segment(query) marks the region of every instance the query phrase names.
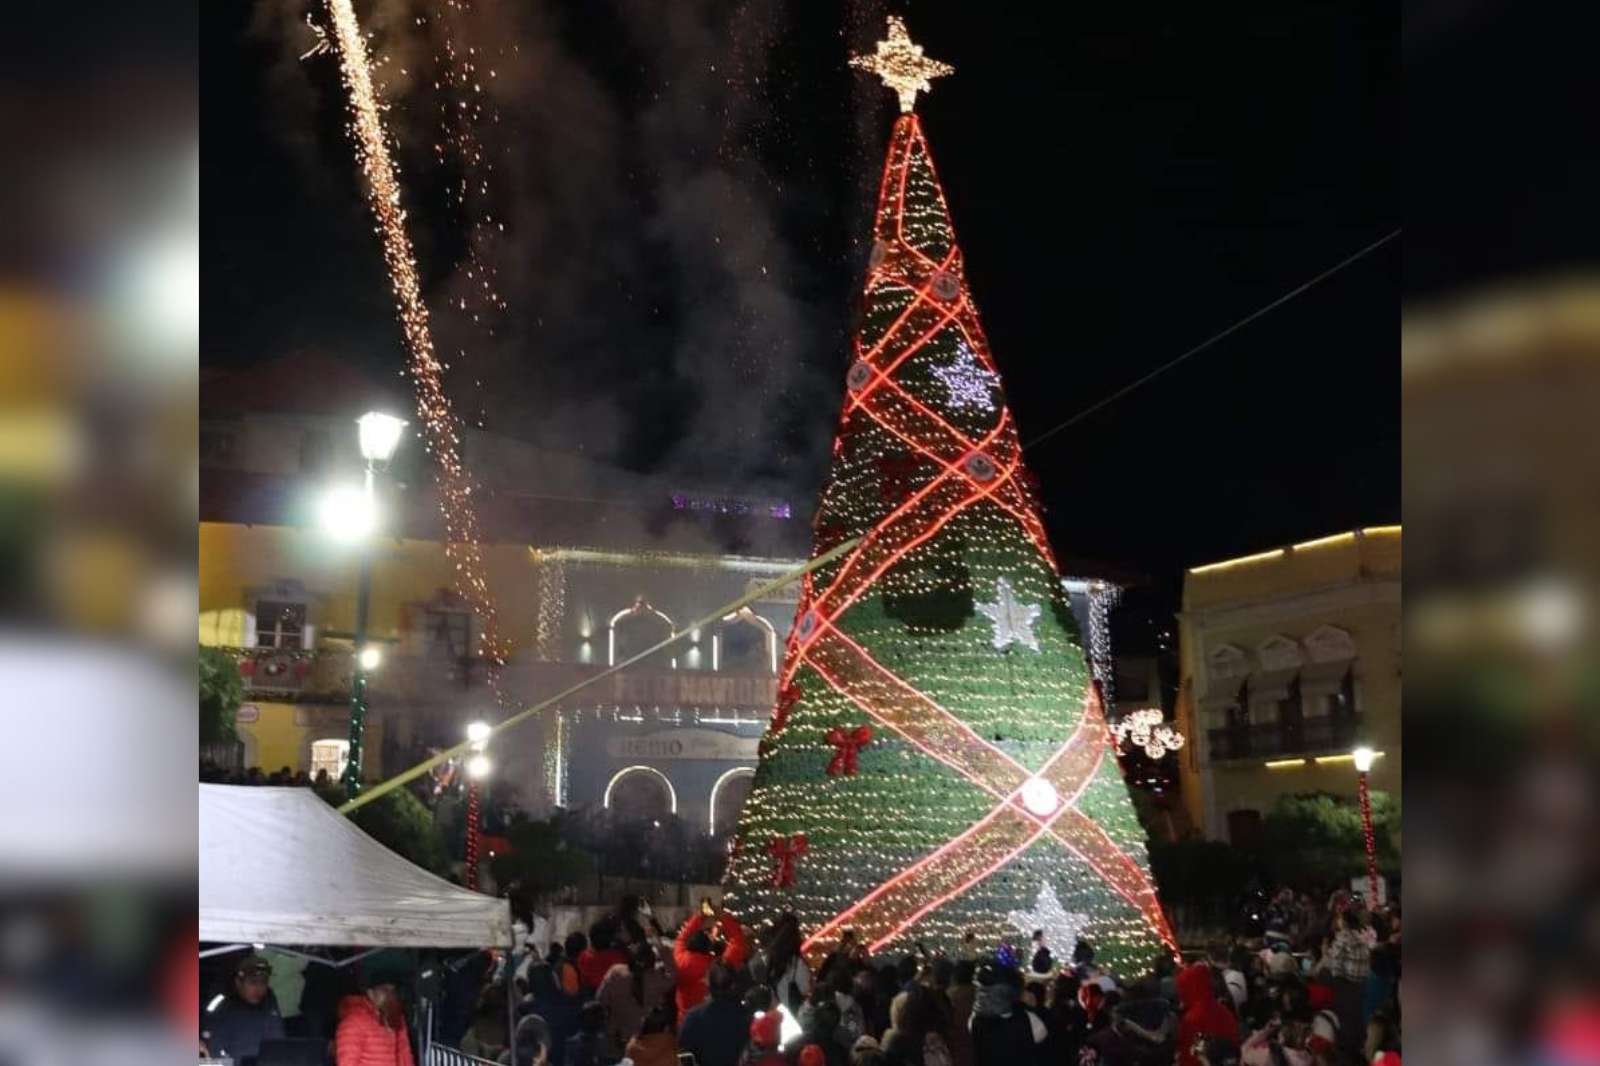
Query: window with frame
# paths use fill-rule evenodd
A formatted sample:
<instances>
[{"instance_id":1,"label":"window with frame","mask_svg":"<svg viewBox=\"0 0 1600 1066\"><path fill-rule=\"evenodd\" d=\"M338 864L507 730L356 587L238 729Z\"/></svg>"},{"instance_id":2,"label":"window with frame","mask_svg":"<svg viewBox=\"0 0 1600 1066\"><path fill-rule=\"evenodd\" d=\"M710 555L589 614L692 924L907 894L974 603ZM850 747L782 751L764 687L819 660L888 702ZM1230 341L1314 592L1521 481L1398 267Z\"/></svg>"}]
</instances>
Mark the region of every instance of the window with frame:
<instances>
[{"instance_id":1,"label":"window with frame","mask_svg":"<svg viewBox=\"0 0 1600 1066\"><path fill-rule=\"evenodd\" d=\"M318 778L320 773L327 772L329 782L336 782L341 778L348 762L350 745L347 739L327 738L314 741L311 746L311 758L310 775L314 783Z\"/></svg>"},{"instance_id":2,"label":"window with frame","mask_svg":"<svg viewBox=\"0 0 1600 1066\"><path fill-rule=\"evenodd\" d=\"M423 619L423 632L427 654L462 660L470 654L472 634L472 616L470 611L453 610L436 608L425 608Z\"/></svg>"},{"instance_id":3,"label":"window with frame","mask_svg":"<svg viewBox=\"0 0 1600 1066\"><path fill-rule=\"evenodd\" d=\"M257 600L255 607L255 646L268 648L301 649L305 647L306 641L307 605L303 602L272 600Z\"/></svg>"},{"instance_id":4,"label":"window with frame","mask_svg":"<svg viewBox=\"0 0 1600 1066\"><path fill-rule=\"evenodd\" d=\"M1355 674L1353 668L1345 672L1338 690L1326 696L1326 711L1335 744L1344 744L1354 737L1356 731L1357 701Z\"/></svg>"},{"instance_id":5,"label":"window with frame","mask_svg":"<svg viewBox=\"0 0 1600 1066\"><path fill-rule=\"evenodd\" d=\"M1297 752L1302 750L1305 744L1304 721L1304 709L1299 677L1296 677L1289 687L1286 697L1278 701L1278 720L1282 750L1286 752Z\"/></svg>"}]
</instances>

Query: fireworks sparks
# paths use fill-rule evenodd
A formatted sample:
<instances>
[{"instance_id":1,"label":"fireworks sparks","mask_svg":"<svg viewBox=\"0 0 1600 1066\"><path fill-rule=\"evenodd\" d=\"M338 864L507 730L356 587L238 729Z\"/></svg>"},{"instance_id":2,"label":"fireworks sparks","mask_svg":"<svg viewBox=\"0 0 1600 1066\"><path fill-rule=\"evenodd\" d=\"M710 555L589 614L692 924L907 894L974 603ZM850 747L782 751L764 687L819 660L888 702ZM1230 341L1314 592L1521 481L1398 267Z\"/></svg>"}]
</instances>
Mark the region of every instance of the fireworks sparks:
<instances>
[{"instance_id":1,"label":"fireworks sparks","mask_svg":"<svg viewBox=\"0 0 1600 1066\"><path fill-rule=\"evenodd\" d=\"M490 660L491 685L505 660L498 632L496 612L485 576L476 510L472 502L472 483L461 460L460 423L443 388L443 367L436 355L406 221L396 169L387 144L366 46L350 0L327 0L342 79L349 95L350 130L367 184L367 195L376 221L402 327L425 447L437 461L441 511L446 525L446 550L454 566L458 591L473 603L483 625L483 654Z\"/></svg>"},{"instance_id":2,"label":"fireworks sparks","mask_svg":"<svg viewBox=\"0 0 1600 1066\"><path fill-rule=\"evenodd\" d=\"M495 168L492 155L486 151L477 131L483 124L497 125L500 116L484 86L498 76L493 67L484 68L478 49L463 30L472 13L471 0L447 0L432 23L440 46L434 58L438 73L434 86L438 93L439 136L434 143L435 156L443 167L452 155L460 175L445 187L446 208L460 213L467 229L466 252L456 268L467 284L464 291L450 305L492 341L508 305L499 290L493 245L506 228L503 219L496 216L491 193L491 180ZM476 424L482 425L482 410Z\"/></svg>"}]
</instances>

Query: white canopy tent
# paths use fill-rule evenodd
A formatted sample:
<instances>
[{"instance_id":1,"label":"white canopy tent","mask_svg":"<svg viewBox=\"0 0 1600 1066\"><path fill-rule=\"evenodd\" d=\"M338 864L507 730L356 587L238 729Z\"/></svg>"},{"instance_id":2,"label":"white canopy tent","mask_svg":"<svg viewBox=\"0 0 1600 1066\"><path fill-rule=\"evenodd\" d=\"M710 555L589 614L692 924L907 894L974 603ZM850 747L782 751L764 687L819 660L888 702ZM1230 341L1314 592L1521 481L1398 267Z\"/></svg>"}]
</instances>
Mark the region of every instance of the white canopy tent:
<instances>
[{"instance_id":1,"label":"white canopy tent","mask_svg":"<svg viewBox=\"0 0 1600 1066\"><path fill-rule=\"evenodd\" d=\"M383 947L478 948L511 944L510 903L456 886L403 859L367 835L309 789L201 784L199 788L199 940L219 943Z\"/></svg>"}]
</instances>

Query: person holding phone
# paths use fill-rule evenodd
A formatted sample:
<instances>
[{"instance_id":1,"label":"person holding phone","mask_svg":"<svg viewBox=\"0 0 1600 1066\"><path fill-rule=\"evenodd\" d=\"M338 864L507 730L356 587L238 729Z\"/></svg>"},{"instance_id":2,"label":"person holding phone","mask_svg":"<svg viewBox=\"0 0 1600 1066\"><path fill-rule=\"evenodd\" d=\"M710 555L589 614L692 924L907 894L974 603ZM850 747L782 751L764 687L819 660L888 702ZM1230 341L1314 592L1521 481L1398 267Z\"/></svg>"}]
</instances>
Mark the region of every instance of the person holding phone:
<instances>
[{"instance_id":1,"label":"person holding phone","mask_svg":"<svg viewBox=\"0 0 1600 1066\"><path fill-rule=\"evenodd\" d=\"M675 999L680 1020L693 1008L705 1000L708 994L707 976L712 965L720 959L729 968L736 971L744 965L749 956L749 943L744 929L734 917L717 908L708 897L701 899L700 911L683 924L676 939L673 955L677 977Z\"/></svg>"}]
</instances>

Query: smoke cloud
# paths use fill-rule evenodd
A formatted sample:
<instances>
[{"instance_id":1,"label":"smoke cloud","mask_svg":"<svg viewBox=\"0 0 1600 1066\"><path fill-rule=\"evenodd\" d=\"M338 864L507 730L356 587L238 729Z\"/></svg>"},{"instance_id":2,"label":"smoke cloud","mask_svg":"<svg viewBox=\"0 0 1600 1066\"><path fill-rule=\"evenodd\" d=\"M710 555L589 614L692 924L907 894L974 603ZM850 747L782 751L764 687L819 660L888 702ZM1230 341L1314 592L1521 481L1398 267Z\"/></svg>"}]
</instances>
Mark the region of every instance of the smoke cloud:
<instances>
[{"instance_id":1,"label":"smoke cloud","mask_svg":"<svg viewBox=\"0 0 1600 1066\"><path fill-rule=\"evenodd\" d=\"M774 0L517 4L481 0L422 6L406 0L380 0L357 8L371 37L441 354L450 363L449 388L466 423L685 482L807 498L820 477L839 399L852 294L858 282L878 132L843 61L872 36L876 4L807 12ZM342 119L342 100L331 56L299 57L316 43L303 0L259 0L251 32L276 55L265 72L274 125L314 181L338 180L353 167L348 145L328 130ZM485 267L507 306L497 309L482 298ZM452 88L446 58L453 50L456 72L473 69Z\"/></svg>"}]
</instances>

